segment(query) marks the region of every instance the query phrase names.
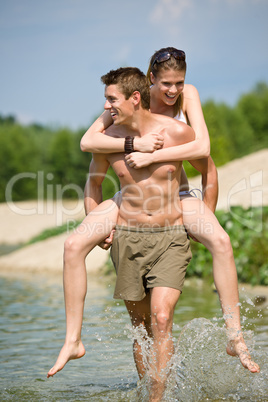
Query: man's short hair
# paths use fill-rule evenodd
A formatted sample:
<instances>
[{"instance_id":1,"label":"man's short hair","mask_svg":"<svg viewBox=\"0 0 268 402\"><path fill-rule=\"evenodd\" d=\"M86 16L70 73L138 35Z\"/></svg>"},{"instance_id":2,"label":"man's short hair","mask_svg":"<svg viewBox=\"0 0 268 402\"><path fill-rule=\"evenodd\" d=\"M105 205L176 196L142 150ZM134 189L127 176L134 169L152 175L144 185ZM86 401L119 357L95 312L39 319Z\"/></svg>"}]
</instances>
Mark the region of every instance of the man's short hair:
<instances>
[{"instance_id":1,"label":"man's short hair","mask_svg":"<svg viewBox=\"0 0 268 402\"><path fill-rule=\"evenodd\" d=\"M124 68L120 68L116 70L111 70L106 74L101 77L101 81L107 86L112 85L118 85L121 91L124 95L126 99L129 99L133 92L138 91L141 96L141 104L143 108L149 110L150 106L150 90L147 78L142 71L135 67L126 67Z\"/></svg>"}]
</instances>

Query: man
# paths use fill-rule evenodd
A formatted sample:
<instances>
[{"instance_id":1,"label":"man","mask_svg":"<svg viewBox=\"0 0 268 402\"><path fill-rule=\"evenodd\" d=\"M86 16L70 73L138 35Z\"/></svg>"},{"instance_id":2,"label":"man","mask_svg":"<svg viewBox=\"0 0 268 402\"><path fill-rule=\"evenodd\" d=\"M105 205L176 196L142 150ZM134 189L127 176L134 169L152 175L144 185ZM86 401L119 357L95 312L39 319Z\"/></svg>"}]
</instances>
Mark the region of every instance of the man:
<instances>
[{"instance_id":1,"label":"man","mask_svg":"<svg viewBox=\"0 0 268 402\"><path fill-rule=\"evenodd\" d=\"M115 297L123 298L130 314L133 325L137 326L143 323L154 340L152 354L155 358L156 370L152 388L152 399L161 397L165 381L161 374L167 366L173 352L173 344L171 336L174 310L182 290L186 268L191 256L189 242L182 222L179 198L179 179L182 162L158 163L146 168L136 170L126 166L124 153L114 153L112 154L95 154L91 166L91 174L95 174L101 191L101 184L110 164L120 180L122 196L117 224L119 228L113 247L113 257L115 261L128 258L127 250L121 250L125 235L130 236L129 247L135 245L133 238L136 238L138 249L147 243L147 248L142 249L143 256L137 258L127 274L132 282L129 287L125 288L124 274L124 265L117 265L118 274L115 292ZM160 133L164 136L164 146L168 147L185 143L194 140L194 132L190 127L171 118L149 113L150 95L146 77L137 68L122 68L103 76L102 80L106 86L105 93L106 100L105 109L110 110L114 123L105 133L109 136L124 138L127 150L132 151L133 138L143 136L149 132ZM52 376L63 367L69 359L82 357L85 352L84 347L78 339L79 335L72 335L73 328L82 320L83 311L82 306L86 291L86 273L82 277L68 268L71 263L72 250L77 243L71 235L65 245L65 255L64 280L66 311L72 311L72 317L67 313L67 333L66 338L76 340L77 345L73 348L73 352L67 351L68 345L64 345L56 364L47 375ZM84 245L82 259L101 240L107 236L103 233L99 241L94 237L95 244L85 237L80 229L79 243ZM140 378L145 374L140 355L139 345L136 345L134 355ZM139 259L139 286L135 288L137 280L132 271ZM78 304L76 289L80 289L79 307L75 308ZM100 215L99 222L105 219L105 215ZM87 231L91 222L87 221ZM141 236L145 240L138 241ZM107 234L111 233L108 227ZM167 268L166 272L160 272Z\"/></svg>"},{"instance_id":2,"label":"man","mask_svg":"<svg viewBox=\"0 0 268 402\"><path fill-rule=\"evenodd\" d=\"M99 187L110 164L120 180L122 197L112 251L112 256L117 272L117 278L114 297L124 300L134 326L143 325L153 340L151 353L154 367L150 373L152 382L151 393L151 400L160 400L163 392L169 362L173 352L172 329L174 309L182 291L186 268L191 258L190 247L186 232L182 224L180 202L178 197L180 184L178 180L182 166L182 162L159 163L137 170L129 168L125 162L125 153L115 153L111 154L94 154L91 171L99 181ZM145 76L136 68L124 68L109 73L101 78L106 87L105 92L106 101L105 109L110 111L114 124L106 130L106 135L125 138L126 151L131 151L133 141L149 132L160 133L164 136L164 147L182 144L194 140L194 132L190 127L165 116L149 113L149 90ZM145 369L141 354L140 345L135 341L134 356L140 378L144 377Z\"/></svg>"}]
</instances>

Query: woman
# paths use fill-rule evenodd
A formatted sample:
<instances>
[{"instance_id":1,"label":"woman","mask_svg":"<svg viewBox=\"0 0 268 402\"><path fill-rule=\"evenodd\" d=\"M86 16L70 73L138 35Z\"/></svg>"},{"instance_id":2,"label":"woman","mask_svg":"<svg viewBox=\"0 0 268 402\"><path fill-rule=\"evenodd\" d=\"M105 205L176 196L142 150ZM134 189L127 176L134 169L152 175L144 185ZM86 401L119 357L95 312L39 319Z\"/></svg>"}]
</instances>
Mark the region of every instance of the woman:
<instances>
[{"instance_id":1,"label":"woman","mask_svg":"<svg viewBox=\"0 0 268 402\"><path fill-rule=\"evenodd\" d=\"M183 191L181 198L184 224L189 234L205 245L212 255L214 280L219 296L228 334L227 353L233 356L238 356L243 366L253 372L259 372L259 366L252 361L242 335L240 322L239 301L236 269L229 237L219 224L213 213L216 207L218 190L217 185L217 174L215 166L209 155L209 137L202 110L198 92L192 85L184 85L186 67L185 52L170 47L161 49L152 56L147 76L152 84L151 91L151 112L163 114L186 122L185 116L197 135L195 141L176 147L160 149L163 143L163 138L149 134L138 141L134 141L134 149L143 152L136 152L126 155L126 163L132 168L140 168L155 162L161 162L188 159L202 174L202 181L204 192L204 201L190 196L186 177L182 177ZM52 376L64 367L68 360L83 357L85 350L81 341L81 331L83 311L83 305L86 292L86 279L85 266L81 272L72 273L67 264L64 269L64 280L67 326L66 340L55 366L49 371L48 376ZM124 152L124 140L108 137L101 132L113 122L109 112L104 112L89 129L81 140L81 150L90 152L99 153ZM88 225L93 224L94 220L110 223L107 234L111 232L116 222L116 218L120 201L120 195L116 196L114 200L108 200L102 203L96 190L97 185L92 174L90 183L86 188L85 205L87 214L94 209L94 213L87 215ZM65 244L65 258L76 260L83 258L95 245L93 239L90 245L82 241L80 235L73 235ZM108 248L112 240L112 235L107 237L103 244L103 248ZM74 282L78 274L80 278L79 284ZM90 188L90 196L86 193ZM76 308L79 302L81 307Z\"/></svg>"}]
</instances>

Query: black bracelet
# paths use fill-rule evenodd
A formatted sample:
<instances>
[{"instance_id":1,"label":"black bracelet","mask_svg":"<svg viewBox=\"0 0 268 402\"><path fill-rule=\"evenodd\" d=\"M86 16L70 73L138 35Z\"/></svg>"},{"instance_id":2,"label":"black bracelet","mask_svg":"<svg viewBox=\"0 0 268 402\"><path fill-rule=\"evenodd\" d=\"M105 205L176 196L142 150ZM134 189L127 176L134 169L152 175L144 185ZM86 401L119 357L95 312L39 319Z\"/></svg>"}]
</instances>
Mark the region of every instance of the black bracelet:
<instances>
[{"instance_id":1,"label":"black bracelet","mask_svg":"<svg viewBox=\"0 0 268 402\"><path fill-rule=\"evenodd\" d=\"M124 147L125 151L125 153L129 153L127 154L134 152L134 148L133 144L134 140L134 137L131 136L127 136L125 139Z\"/></svg>"}]
</instances>

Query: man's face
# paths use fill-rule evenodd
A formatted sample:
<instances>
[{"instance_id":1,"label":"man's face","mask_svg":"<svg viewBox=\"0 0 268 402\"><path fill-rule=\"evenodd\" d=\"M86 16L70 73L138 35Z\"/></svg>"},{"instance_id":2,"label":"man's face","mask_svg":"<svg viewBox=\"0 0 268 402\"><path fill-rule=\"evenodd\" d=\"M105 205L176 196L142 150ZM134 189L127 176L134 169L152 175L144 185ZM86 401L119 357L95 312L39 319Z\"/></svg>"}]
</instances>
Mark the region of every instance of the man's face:
<instances>
[{"instance_id":1,"label":"man's face","mask_svg":"<svg viewBox=\"0 0 268 402\"><path fill-rule=\"evenodd\" d=\"M117 85L110 85L105 87L105 95L106 101L104 106L105 110L109 110L112 118L115 125L126 123L128 118L132 117L134 108L133 107L132 96L126 101L125 97L118 87Z\"/></svg>"}]
</instances>

